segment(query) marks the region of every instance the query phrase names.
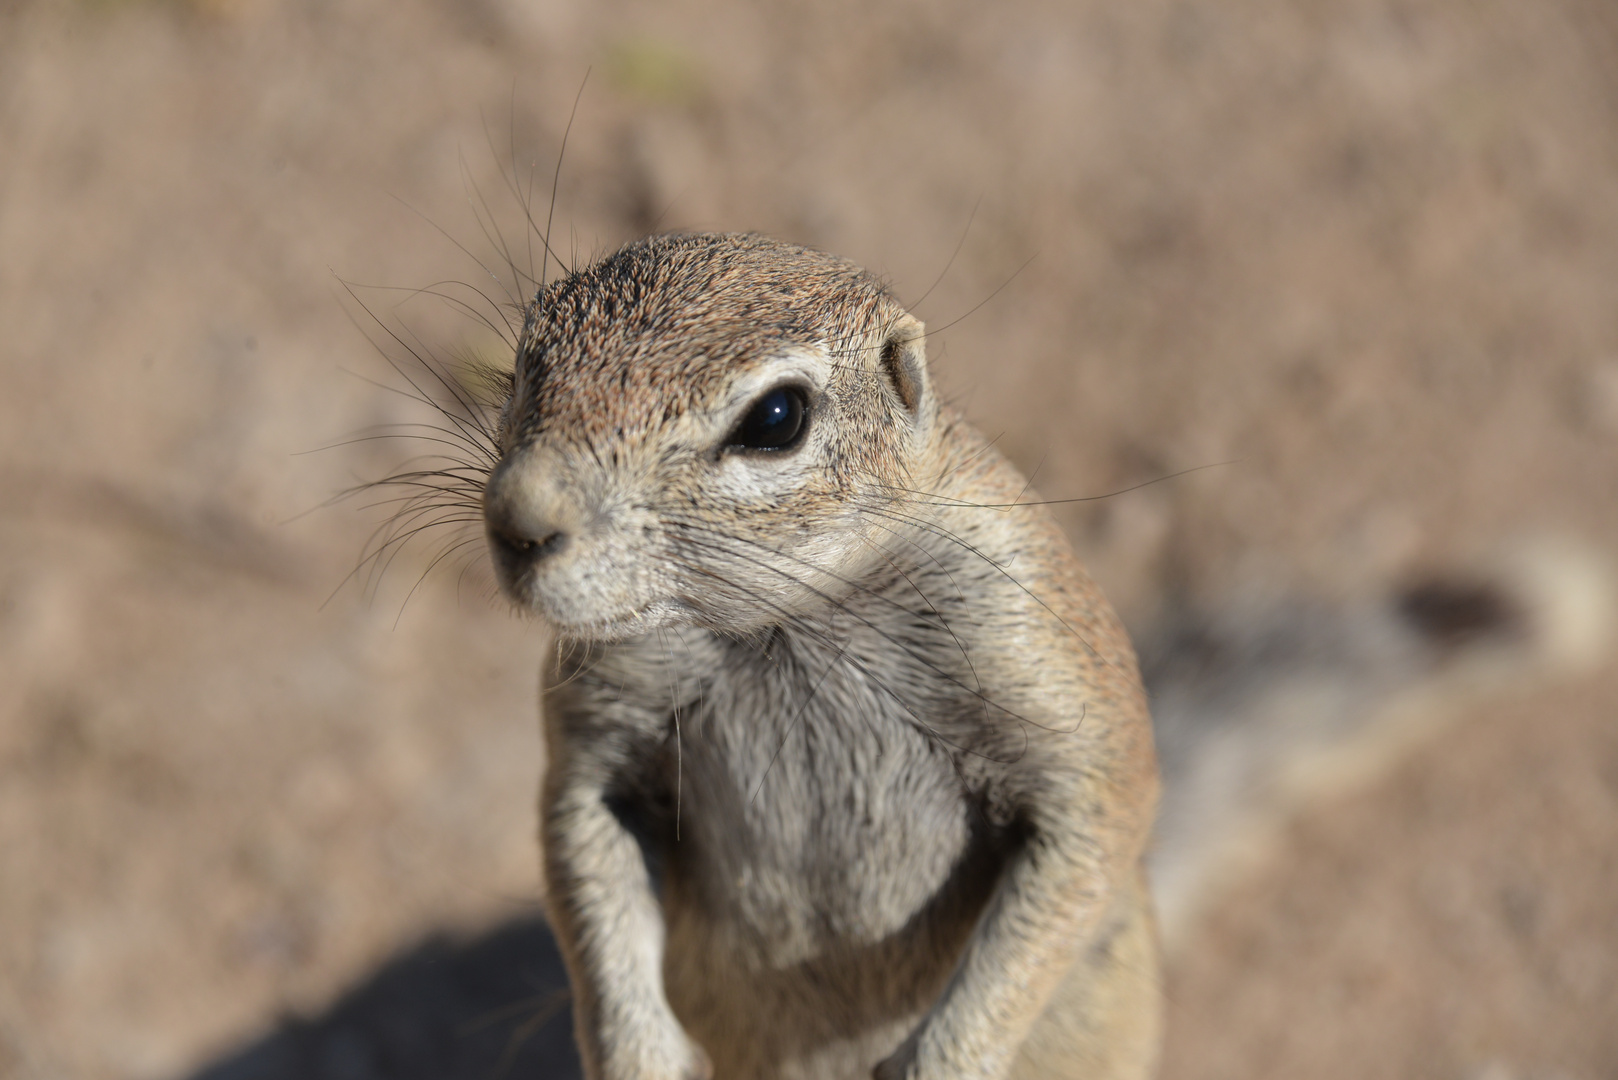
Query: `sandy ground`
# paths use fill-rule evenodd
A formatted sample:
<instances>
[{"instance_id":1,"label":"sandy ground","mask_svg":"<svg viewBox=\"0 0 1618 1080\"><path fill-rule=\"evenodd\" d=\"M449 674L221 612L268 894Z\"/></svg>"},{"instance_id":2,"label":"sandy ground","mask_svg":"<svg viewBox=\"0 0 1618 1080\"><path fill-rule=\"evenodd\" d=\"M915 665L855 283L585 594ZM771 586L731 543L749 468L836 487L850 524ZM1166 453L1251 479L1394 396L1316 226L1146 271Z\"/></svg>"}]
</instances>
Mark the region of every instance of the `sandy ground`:
<instances>
[{"instance_id":1,"label":"sandy ground","mask_svg":"<svg viewBox=\"0 0 1618 1080\"><path fill-rule=\"evenodd\" d=\"M565 1030L544 1019L555 967L534 924L533 788L542 760L534 712L542 633L487 600L487 576L429 540L405 552L370 590L345 579L383 511L326 499L407 454L386 441L317 449L421 411L386 388L389 329L440 354L498 352L498 336L447 300L522 295L509 270L536 267L524 207L542 213L568 116L587 69L557 194L557 248L572 261L654 228L756 229L840 252L884 273L931 325L939 381L1050 495L1094 495L1193 465L1235 463L1065 512L1063 521L1132 626L1149 626L1170 598L1213 599L1253 585L1349 598L1421 569L1466 564L1523 535L1568 537L1605 552L1618 536L1618 15L1601 0L1313 0L1309 3L719 4L156 2L0 3L0 1077L479 1076L565 1069ZM1308 808L1252 876L1208 913L1172 968L1167 1076L1594 1078L1618 1075L1618 683L1610 674L1500 695L1370 786Z\"/></svg>"}]
</instances>

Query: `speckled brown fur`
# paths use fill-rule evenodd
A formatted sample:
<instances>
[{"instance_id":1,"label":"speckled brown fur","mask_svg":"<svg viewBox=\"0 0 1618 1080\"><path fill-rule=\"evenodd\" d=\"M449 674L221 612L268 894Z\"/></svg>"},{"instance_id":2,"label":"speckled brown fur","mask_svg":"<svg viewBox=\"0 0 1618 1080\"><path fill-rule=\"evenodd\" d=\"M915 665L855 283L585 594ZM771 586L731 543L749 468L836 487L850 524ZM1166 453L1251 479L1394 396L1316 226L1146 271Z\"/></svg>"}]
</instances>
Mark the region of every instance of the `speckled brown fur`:
<instances>
[{"instance_id":1,"label":"speckled brown fur","mask_svg":"<svg viewBox=\"0 0 1618 1080\"><path fill-rule=\"evenodd\" d=\"M703 235L645 239L543 290L528 312L485 504L496 565L509 597L553 622L562 645L545 693L549 760L542 810L549 912L573 979L579 1042L591 1078L844 1078L1147 1077L1155 1060L1159 1008L1154 934L1139 865L1158 790L1150 733L1132 651L1117 621L1017 472L931 393L920 327L870 275L839 259L757 237ZM759 396L785 384L803 396L810 420L799 444L785 450L739 449L731 433Z\"/></svg>"}]
</instances>

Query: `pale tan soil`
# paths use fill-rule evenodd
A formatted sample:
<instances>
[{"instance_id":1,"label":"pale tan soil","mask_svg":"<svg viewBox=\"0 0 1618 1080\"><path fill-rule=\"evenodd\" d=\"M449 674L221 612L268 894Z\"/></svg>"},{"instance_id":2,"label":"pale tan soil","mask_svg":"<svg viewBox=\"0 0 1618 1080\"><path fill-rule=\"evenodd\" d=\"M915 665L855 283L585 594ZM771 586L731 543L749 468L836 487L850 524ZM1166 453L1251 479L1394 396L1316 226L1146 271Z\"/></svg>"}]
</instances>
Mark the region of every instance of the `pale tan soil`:
<instances>
[{"instance_id":1,"label":"pale tan soil","mask_svg":"<svg viewBox=\"0 0 1618 1080\"><path fill-rule=\"evenodd\" d=\"M1163 596L1215 597L1252 582L1352 596L1416 566L1448 566L1525 532L1571 536L1610 552L1618 535L1618 16L1599 0L1249 3L820 4L816 5L237 2L0 4L0 1077L185 1076L269 1031L285 1013L315 1016L430 933L477 933L533 911L532 790L541 762L533 707L541 633L481 599L482 577L437 572L403 605L435 546L407 551L369 602L351 585L324 607L382 514L350 505L297 516L403 456L388 442L293 456L418 411L362 379L386 374L339 280L418 288L449 278L500 295L457 242L504 271L473 216L480 191L526 267L521 208L501 186L512 143L538 209L585 68L557 209L559 249L585 257L653 227L755 229L826 247L885 272L932 326L939 379L1050 495L1093 495L1191 465L1238 463L1067 512L1064 519L1132 623L1148 625ZM1214 911L1173 972L1168 1076L1606 1077L1618 1074L1618 762L1613 745L1618 686L1608 677L1533 701L1505 697L1369 791L1309 812L1270 865ZM443 352L496 340L437 300L371 290L359 298ZM430 1024L436 999L410 973L455 966L430 951L354 1009ZM302 1075L418 1075L333 1040ZM464 999L498 1002L544 983L520 974ZM519 922L515 950L543 948Z\"/></svg>"},{"instance_id":2,"label":"pale tan soil","mask_svg":"<svg viewBox=\"0 0 1618 1080\"><path fill-rule=\"evenodd\" d=\"M1273 866L1224 904L1195 948L1187 950L1171 981L1170 1077L1337 1076L1612 1077L1618 1058L1618 965L1614 963L1615 905L1618 894L1618 727L1611 707L1618 683L1610 674L1594 685L1556 692L1539 704L1515 703L1478 716L1460 736L1427 749L1375 790L1309 815L1297 825Z\"/></svg>"}]
</instances>

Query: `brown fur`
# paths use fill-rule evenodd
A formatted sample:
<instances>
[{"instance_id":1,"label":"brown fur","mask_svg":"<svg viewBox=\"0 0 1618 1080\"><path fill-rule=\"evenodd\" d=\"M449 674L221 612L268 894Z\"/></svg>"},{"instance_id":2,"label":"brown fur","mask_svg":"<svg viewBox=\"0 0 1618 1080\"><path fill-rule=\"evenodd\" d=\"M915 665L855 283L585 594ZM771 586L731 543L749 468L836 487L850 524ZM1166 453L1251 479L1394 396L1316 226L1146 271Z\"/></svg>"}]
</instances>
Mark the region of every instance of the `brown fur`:
<instances>
[{"instance_id":1,"label":"brown fur","mask_svg":"<svg viewBox=\"0 0 1618 1080\"><path fill-rule=\"evenodd\" d=\"M548 910L571 972L580 1047L591 1078L829 1078L1147 1077L1155 1059L1159 1007L1154 933L1139 864L1158 790L1150 730L1132 651L1120 625L1043 509L1025 506L1026 481L957 416L937 403L926 376L921 328L868 273L830 256L751 236L683 236L643 240L543 290L528 312L485 504L497 569L509 597L553 622L563 645L545 691L549 761L542 806ZM777 451L727 449L727 437L760 394L784 383L802 387L811 416L801 446Z\"/></svg>"}]
</instances>

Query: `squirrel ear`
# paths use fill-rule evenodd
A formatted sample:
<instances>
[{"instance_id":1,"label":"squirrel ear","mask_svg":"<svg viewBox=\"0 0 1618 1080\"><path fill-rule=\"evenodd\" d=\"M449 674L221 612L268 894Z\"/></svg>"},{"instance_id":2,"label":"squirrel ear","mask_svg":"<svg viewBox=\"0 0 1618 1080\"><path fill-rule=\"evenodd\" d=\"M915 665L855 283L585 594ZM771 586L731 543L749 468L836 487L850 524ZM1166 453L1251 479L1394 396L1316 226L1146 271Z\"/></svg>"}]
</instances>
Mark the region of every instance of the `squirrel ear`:
<instances>
[{"instance_id":1,"label":"squirrel ear","mask_svg":"<svg viewBox=\"0 0 1618 1080\"><path fill-rule=\"evenodd\" d=\"M909 314L902 314L888 329L881 349L880 360L882 371L891 382L905 408L914 416L919 416L929 397L929 390L924 351L925 329L923 323Z\"/></svg>"}]
</instances>

